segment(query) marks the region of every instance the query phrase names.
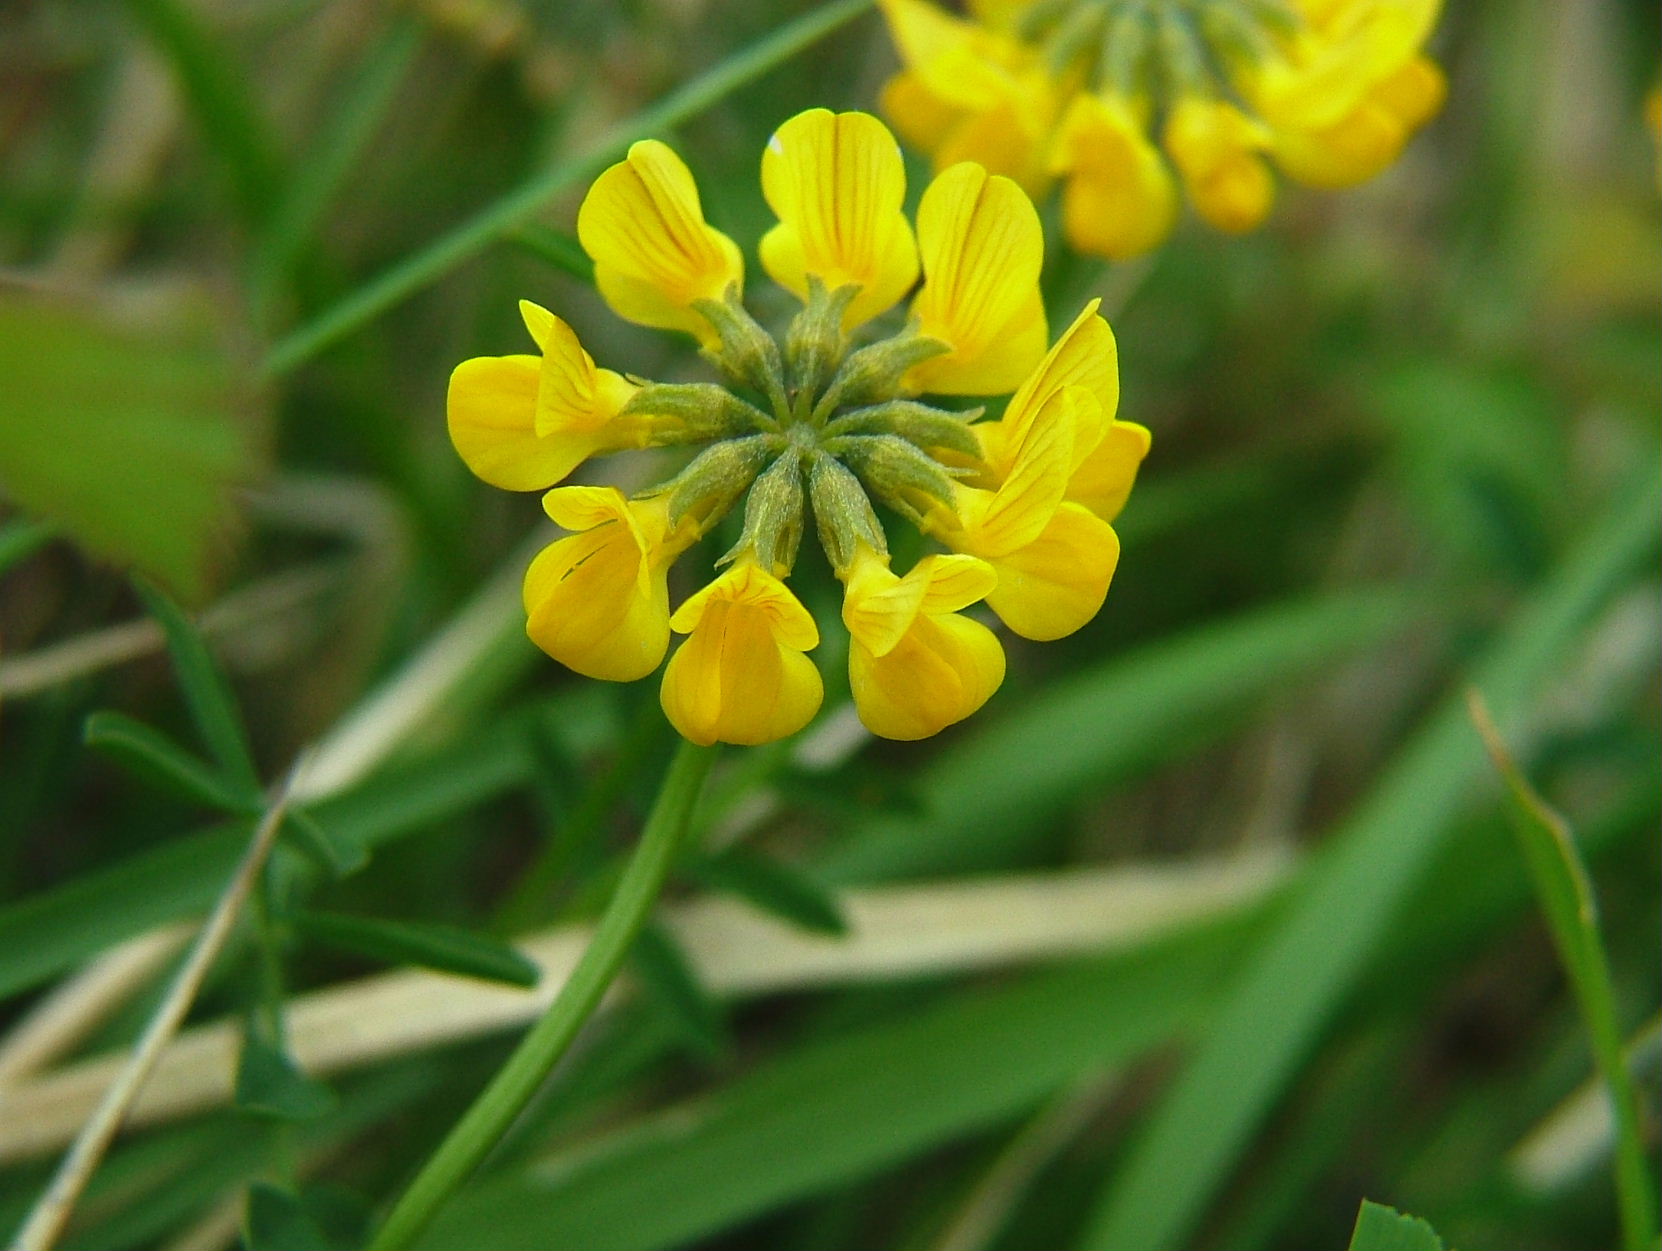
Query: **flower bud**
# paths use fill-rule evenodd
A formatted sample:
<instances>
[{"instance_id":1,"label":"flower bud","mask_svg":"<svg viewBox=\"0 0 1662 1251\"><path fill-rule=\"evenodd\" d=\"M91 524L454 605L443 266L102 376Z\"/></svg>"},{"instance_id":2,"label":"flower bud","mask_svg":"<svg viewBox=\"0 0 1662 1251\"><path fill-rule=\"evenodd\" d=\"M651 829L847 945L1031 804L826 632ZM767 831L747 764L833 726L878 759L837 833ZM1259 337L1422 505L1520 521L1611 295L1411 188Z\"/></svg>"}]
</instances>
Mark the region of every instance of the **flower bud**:
<instances>
[{"instance_id":1,"label":"flower bud","mask_svg":"<svg viewBox=\"0 0 1662 1251\"><path fill-rule=\"evenodd\" d=\"M907 400L894 400L847 413L829 424L824 432L829 437L848 435L892 434L923 450L947 449L970 458L979 458L981 445L968 425L985 411L980 408L958 413Z\"/></svg>"},{"instance_id":2,"label":"flower bud","mask_svg":"<svg viewBox=\"0 0 1662 1251\"><path fill-rule=\"evenodd\" d=\"M818 277L810 274L807 279L808 296L803 308L791 322L786 336L785 355L791 387L798 406L810 403L827 381L844 353L843 323L849 305L860 289L851 283L829 292Z\"/></svg>"},{"instance_id":3,"label":"flower bud","mask_svg":"<svg viewBox=\"0 0 1662 1251\"><path fill-rule=\"evenodd\" d=\"M803 529L804 497L802 481L802 455L796 447L787 447L753 483L746 500L743 531L738 542L718 563L730 562L748 549L762 568L777 577L784 577L794 565Z\"/></svg>"},{"instance_id":4,"label":"flower bud","mask_svg":"<svg viewBox=\"0 0 1662 1251\"><path fill-rule=\"evenodd\" d=\"M687 515L695 516L703 530L726 514L755 479L767 461L783 445L779 436L763 434L718 442L699 454L666 486L670 523L677 526Z\"/></svg>"},{"instance_id":5,"label":"flower bud","mask_svg":"<svg viewBox=\"0 0 1662 1251\"><path fill-rule=\"evenodd\" d=\"M895 435L848 435L826 442L826 450L845 462L875 494L909 518L916 520L924 513L919 496L951 507L954 496L953 482L941 465L907 441Z\"/></svg>"},{"instance_id":6,"label":"flower bud","mask_svg":"<svg viewBox=\"0 0 1662 1251\"><path fill-rule=\"evenodd\" d=\"M776 429L776 423L766 414L719 385L704 383L665 384L649 383L638 389L623 411L624 415L654 418L653 441L659 445L733 438L756 432Z\"/></svg>"},{"instance_id":7,"label":"flower bud","mask_svg":"<svg viewBox=\"0 0 1662 1251\"><path fill-rule=\"evenodd\" d=\"M883 529L859 480L832 456L817 453L811 460L809 472L809 492L821 545L833 567L840 574L849 568L862 547L886 556L888 549Z\"/></svg>"},{"instance_id":8,"label":"flower bud","mask_svg":"<svg viewBox=\"0 0 1662 1251\"><path fill-rule=\"evenodd\" d=\"M787 409L779 349L774 339L745 309L735 288L730 288L724 301L701 300L692 305L713 326L719 342L702 353L729 378L762 393L783 414Z\"/></svg>"},{"instance_id":9,"label":"flower bud","mask_svg":"<svg viewBox=\"0 0 1662 1251\"><path fill-rule=\"evenodd\" d=\"M920 335L909 330L897 336L868 345L852 353L848 356L814 409L811 420L820 424L839 407L863 405L892 398L899 389L901 377L914 365L950 351L950 345L932 337Z\"/></svg>"}]
</instances>

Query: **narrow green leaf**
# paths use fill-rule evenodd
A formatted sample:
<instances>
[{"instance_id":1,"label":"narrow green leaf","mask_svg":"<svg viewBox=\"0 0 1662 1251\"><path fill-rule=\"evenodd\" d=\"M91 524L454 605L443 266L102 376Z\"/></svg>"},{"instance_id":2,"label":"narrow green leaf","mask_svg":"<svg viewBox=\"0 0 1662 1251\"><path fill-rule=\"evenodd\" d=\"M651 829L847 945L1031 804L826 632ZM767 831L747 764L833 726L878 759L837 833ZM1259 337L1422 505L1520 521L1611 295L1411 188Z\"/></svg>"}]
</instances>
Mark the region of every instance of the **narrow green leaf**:
<instances>
[{"instance_id":1,"label":"narrow green leaf","mask_svg":"<svg viewBox=\"0 0 1662 1251\"><path fill-rule=\"evenodd\" d=\"M263 804L258 791L240 790L230 785L211 768L161 731L115 711L101 711L89 715L83 734L84 743L106 753L141 778L194 803L231 813L249 814L258 812Z\"/></svg>"},{"instance_id":2,"label":"narrow green leaf","mask_svg":"<svg viewBox=\"0 0 1662 1251\"><path fill-rule=\"evenodd\" d=\"M557 165L506 195L433 243L358 287L355 292L279 341L265 360L265 373L283 374L456 267L477 252L527 223L556 195L595 176L624 153L635 139L669 130L868 11L874 0L836 0L814 7L760 41L740 51L615 128L594 147Z\"/></svg>"},{"instance_id":3,"label":"narrow green leaf","mask_svg":"<svg viewBox=\"0 0 1662 1251\"><path fill-rule=\"evenodd\" d=\"M239 788L259 792L259 782L235 699L212 657L200 632L165 593L140 581L136 586L148 609L163 628L176 673L194 721L212 755Z\"/></svg>"},{"instance_id":4,"label":"narrow green leaf","mask_svg":"<svg viewBox=\"0 0 1662 1251\"><path fill-rule=\"evenodd\" d=\"M293 918L296 928L308 938L339 949L394 964L408 964L525 987L535 986L541 975L540 967L509 945L478 934L448 926L356 917L322 911L302 911Z\"/></svg>"},{"instance_id":5,"label":"narrow green leaf","mask_svg":"<svg viewBox=\"0 0 1662 1251\"><path fill-rule=\"evenodd\" d=\"M1370 796L1329 840L1309 876L1222 1002L1202 1040L1129 1149L1081 1242L1086 1251L1154 1251L1187 1243L1213 1197L1232 1174L1254 1131L1291 1081L1322 1030L1386 939L1408 893L1436 854L1483 764L1458 696L1427 720L1398 755ZM1658 542L1655 519L1662 507L1662 469L1613 506L1489 647L1477 680L1505 726L1519 720L1542 681L1551 676L1594 613L1629 580Z\"/></svg>"},{"instance_id":6,"label":"narrow green leaf","mask_svg":"<svg viewBox=\"0 0 1662 1251\"><path fill-rule=\"evenodd\" d=\"M1387 1206L1363 1199L1349 1246L1349 1251L1445 1251L1444 1243L1429 1224L1421 1219L1403 1214Z\"/></svg>"},{"instance_id":7,"label":"narrow green leaf","mask_svg":"<svg viewBox=\"0 0 1662 1251\"><path fill-rule=\"evenodd\" d=\"M1566 969L1599 1070L1608 1089L1617 1130L1617 1187L1624 1243L1629 1251L1646 1251L1657 1243L1656 1197L1647 1156L1637 1091L1628 1063L1591 881L1568 823L1534 789L1510 753L1480 694L1474 689L1468 692L1469 713L1510 793L1513 824L1558 954Z\"/></svg>"},{"instance_id":8,"label":"narrow green leaf","mask_svg":"<svg viewBox=\"0 0 1662 1251\"><path fill-rule=\"evenodd\" d=\"M305 810L295 808L286 813L285 832L289 834L292 842L334 879L339 880L357 872L368 863L369 855L361 843L341 837L323 826Z\"/></svg>"},{"instance_id":9,"label":"narrow green leaf","mask_svg":"<svg viewBox=\"0 0 1662 1251\"><path fill-rule=\"evenodd\" d=\"M716 1057L728 1049L730 1042L722 1008L701 982L679 943L659 926L649 925L638 936L630 953L631 967L645 993L672 1018L681 1037L697 1053L707 1058Z\"/></svg>"},{"instance_id":10,"label":"narrow green leaf","mask_svg":"<svg viewBox=\"0 0 1662 1251\"><path fill-rule=\"evenodd\" d=\"M712 890L730 893L802 929L838 936L847 932L847 921L832 890L807 872L746 848L732 847L716 855L695 860L687 866L688 875Z\"/></svg>"},{"instance_id":11,"label":"narrow green leaf","mask_svg":"<svg viewBox=\"0 0 1662 1251\"><path fill-rule=\"evenodd\" d=\"M337 1104L335 1094L327 1085L303 1073L286 1053L261 1036L255 1029L246 1031L237 1073L234 1100L236 1106L249 1113L281 1120L306 1121L331 1113Z\"/></svg>"},{"instance_id":12,"label":"narrow green leaf","mask_svg":"<svg viewBox=\"0 0 1662 1251\"><path fill-rule=\"evenodd\" d=\"M249 1189L243 1229L244 1244L248 1251L335 1251L336 1246L296 1195L263 1182L255 1182Z\"/></svg>"}]
</instances>

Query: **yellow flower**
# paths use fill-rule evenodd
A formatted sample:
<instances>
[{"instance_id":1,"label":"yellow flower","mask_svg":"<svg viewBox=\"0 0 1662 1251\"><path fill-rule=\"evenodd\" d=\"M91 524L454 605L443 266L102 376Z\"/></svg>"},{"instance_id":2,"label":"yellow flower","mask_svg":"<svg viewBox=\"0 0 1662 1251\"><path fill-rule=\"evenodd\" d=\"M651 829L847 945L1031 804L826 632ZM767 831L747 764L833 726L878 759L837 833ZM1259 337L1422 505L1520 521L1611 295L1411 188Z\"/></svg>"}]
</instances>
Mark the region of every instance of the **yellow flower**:
<instances>
[{"instance_id":1,"label":"yellow flower","mask_svg":"<svg viewBox=\"0 0 1662 1251\"><path fill-rule=\"evenodd\" d=\"M1371 178L1395 160L1412 134L1440 109L1444 93L1441 71L1422 53L1441 9L1441 0L1286 0L1273 6L1190 0L1182 4L1136 5L1110 0L976 0L965 20L926 0L880 0L903 67L883 90L882 105L906 141L930 154L939 170L966 158L1014 178L1035 198L1060 179L1062 229L1072 248L1112 259L1134 256L1163 242L1176 217L1174 165L1200 218L1232 233L1258 226L1274 202L1270 157L1290 176L1313 185L1341 187Z\"/></svg>"},{"instance_id":2,"label":"yellow flower","mask_svg":"<svg viewBox=\"0 0 1662 1251\"><path fill-rule=\"evenodd\" d=\"M981 599L1016 632L1041 640L1075 631L1101 606L1119 551L1111 526L1148 448L1148 431L1120 420L1114 335L1091 303L1050 350L1039 285L1044 236L1034 205L1016 182L968 161L948 165L922 193L914 230L904 214L905 172L894 137L868 115L810 110L782 124L761 158L762 192L779 221L759 243L763 269L801 302L782 335L763 328L742 304L742 268L734 244L705 224L691 173L663 144L639 144L597 179L579 213L579 237L595 261L599 292L623 318L694 334L723 382L659 383L597 367L564 321L528 302L521 310L542 356L481 357L458 366L450 390L450 433L465 462L488 482L518 490L551 486L589 457L636 448L708 443L668 477L631 498L609 486L564 486L545 495L547 514L570 532L535 558L524 582L528 634L551 656L586 676L627 682L654 672L668 651L672 631L688 635L664 668L660 702L678 731L697 743L761 744L799 731L824 698L820 675L806 654L820 641L813 618L787 587L804 534L816 534L843 586L851 685L861 719L877 735L923 738L976 712L1002 683L1004 653L990 629L960 612ZM669 566L741 503L743 526L720 575L671 613ZM895 575L873 497L950 548ZM936 404L931 397L1014 393L997 422Z\"/></svg>"},{"instance_id":3,"label":"yellow flower","mask_svg":"<svg viewBox=\"0 0 1662 1251\"><path fill-rule=\"evenodd\" d=\"M905 68L885 86L881 105L906 141L933 155L937 172L962 161L975 161L991 173L1008 176L1031 194L1039 194L1048 180L1042 146L1060 107L1059 95L1036 54L1008 33L1003 18L981 24L960 20L924 0L880 0Z\"/></svg>"},{"instance_id":4,"label":"yellow flower","mask_svg":"<svg viewBox=\"0 0 1662 1251\"><path fill-rule=\"evenodd\" d=\"M849 670L852 691L861 721L874 734L899 741L925 738L975 713L1000 686L1005 672L1004 653L992 631L958 611L990 594L998 577L987 563L968 556L929 556L902 578L890 572L888 558L863 547L844 577L846 587L842 618L851 635Z\"/></svg>"},{"instance_id":5,"label":"yellow flower","mask_svg":"<svg viewBox=\"0 0 1662 1251\"><path fill-rule=\"evenodd\" d=\"M1040 411L1065 387L1081 388L1084 394L1074 396L1072 468L1061 498L1082 505L1105 521L1112 521L1126 502L1151 442L1150 432L1139 424L1116 420L1119 395L1116 346L1111 328L1097 311L1101 300L1092 300L1056 342L1044 359L1015 393L1000 420L973 426L981 444L985 484L996 488L1010 478L1017 452L1022 448Z\"/></svg>"},{"instance_id":6,"label":"yellow flower","mask_svg":"<svg viewBox=\"0 0 1662 1251\"><path fill-rule=\"evenodd\" d=\"M918 364L908 375L909 386L945 394L996 394L1012 389L1044 353L1046 321L1038 280L1043 258L1043 231L1031 202L1015 183L966 161L941 173L925 192L918 210L918 235L925 281L911 304L921 334L947 344L951 351Z\"/></svg>"},{"instance_id":7,"label":"yellow flower","mask_svg":"<svg viewBox=\"0 0 1662 1251\"><path fill-rule=\"evenodd\" d=\"M1218 230L1236 234L1256 228L1268 213L1276 190L1267 164L1261 154L1271 148L1270 130L1228 102L1192 96L1179 100L1167 121L1164 142L1184 181L1189 200L1201 218Z\"/></svg>"},{"instance_id":8,"label":"yellow flower","mask_svg":"<svg viewBox=\"0 0 1662 1251\"><path fill-rule=\"evenodd\" d=\"M785 737L803 728L819 709L824 689L818 670L804 653L818 645L819 635L812 617L780 580L751 561L741 560L678 608L669 626L690 636L671 658L660 690L665 715L684 737L703 746L718 742L752 746Z\"/></svg>"},{"instance_id":9,"label":"yellow flower","mask_svg":"<svg viewBox=\"0 0 1662 1251\"><path fill-rule=\"evenodd\" d=\"M651 422L619 416L638 389L614 372L597 368L568 325L541 307L522 300L521 314L542 356L479 357L461 363L451 374L447 405L449 433L458 452L470 469L487 483L511 490L543 489L560 482L590 455L645 445L651 440Z\"/></svg>"},{"instance_id":10,"label":"yellow flower","mask_svg":"<svg viewBox=\"0 0 1662 1251\"><path fill-rule=\"evenodd\" d=\"M987 597L988 605L1017 635L1047 642L1075 632L1093 617L1102 605L1118 559L1119 542L1110 524L1081 504L1065 499L1071 480L1079 464L1077 432L1100 426L1100 403L1084 386L1062 385L1039 408L1011 454L1009 473L996 489L959 486L952 509L936 509L924 521L928 529L955 551L979 557L993 567L998 584Z\"/></svg>"},{"instance_id":11,"label":"yellow flower","mask_svg":"<svg viewBox=\"0 0 1662 1251\"><path fill-rule=\"evenodd\" d=\"M568 487L550 491L544 498L545 511L559 525L577 532L546 547L529 566L523 590L528 635L547 654L585 676L614 681L633 681L655 671L668 646L669 628L667 566L697 535L690 526L672 528L664 499L631 501L612 487Z\"/></svg>"},{"instance_id":12,"label":"yellow flower","mask_svg":"<svg viewBox=\"0 0 1662 1251\"><path fill-rule=\"evenodd\" d=\"M1157 247L1169 233L1179 205L1172 173L1148 135L1146 123L1131 102L1117 95L1099 95L1087 92L1076 95L1061 125L1052 171L1067 176L1062 193L1063 224L1067 237L1076 249L1118 261Z\"/></svg>"},{"instance_id":13,"label":"yellow flower","mask_svg":"<svg viewBox=\"0 0 1662 1251\"><path fill-rule=\"evenodd\" d=\"M762 160L762 191L781 223L765 234L759 248L765 270L779 284L806 300L810 273L832 290L851 284L859 288L845 315L846 324L857 325L889 309L910 290L918 275L917 249L903 208L905 177L900 150L886 128L871 115L813 109L786 121L770 140Z\"/></svg>"},{"instance_id":14,"label":"yellow flower","mask_svg":"<svg viewBox=\"0 0 1662 1251\"><path fill-rule=\"evenodd\" d=\"M671 149L655 139L633 143L625 160L604 171L591 187L577 218L578 240L595 262L595 282L601 294L618 315L646 326L688 331L708 343L715 341L713 329L694 307L700 300L721 301L730 286L743 287L743 258L733 240L705 223L697 188L689 169Z\"/></svg>"}]
</instances>

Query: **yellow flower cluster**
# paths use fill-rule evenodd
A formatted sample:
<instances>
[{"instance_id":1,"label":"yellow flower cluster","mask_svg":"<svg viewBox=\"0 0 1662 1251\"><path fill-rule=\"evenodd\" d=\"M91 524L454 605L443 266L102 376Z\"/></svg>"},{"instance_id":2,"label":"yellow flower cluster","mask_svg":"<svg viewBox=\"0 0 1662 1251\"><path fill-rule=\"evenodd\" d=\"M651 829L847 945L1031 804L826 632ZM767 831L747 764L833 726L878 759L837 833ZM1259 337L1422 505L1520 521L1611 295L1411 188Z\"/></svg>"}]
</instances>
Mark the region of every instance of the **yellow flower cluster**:
<instances>
[{"instance_id":1,"label":"yellow flower cluster","mask_svg":"<svg viewBox=\"0 0 1662 1251\"><path fill-rule=\"evenodd\" d=\"M1060 180L1062 221L1069 243L1080 251L1118 260L1144 252L1165 240L1177 214L1179 181L1197 215L1222 232L1250 231L1266 217L1276 192L1270 162L1296 181L1332 189L1366 181L1394 162L1410 136L1440 109L1446 89L1440 69L1421 52L1438 16L1441 0L969 0L970 21L923 0L880 0L904 67L884 88L883 107L904 139L933 156L938 168L971 159L1018 182L1037 199Z\"/></svg>"},{"instance_id":2,"label":"yellow flower cluster","mask_svg":"<svg viewBox=\"0 0 1662 1251\"><path fill-rule=\"evenodd\" d=\"M923 193L914 230L904 213L905 173L895 138L871 115L810 110L791 119L771 138L760 167L763 195L779 221L759 242L763 269L802 301L782 340L769 335L743 307L743 254L705 220L694 178L673 151L658 141L641 141L593 183L576 222L602 297L626 320L693 334L724 382L660 384L598 368L563 320L530 302L520 305L537 354L474 358L455 368L448 393L449 430L459 454L483 480L513 490L546 489L546 513L570 533L538 554L523 587L529 636L552 657L590 677L629 682L656 670L676 633L688 636L666 665L660 700L673 725L692 742L757 744L795 733L817 713L824 685L808 653L820 643L817 624L786 584L808 516L843 587L851 688L861 719L874 733L899 740L926 737L976 711L1001 684L1006 662L997 637L963 610L982 600L1015 633L1054 640L1083 626L1102 605L1119 553L1111 521L1125 501L1150 440L1144 427L1116 420L1118 381L1114 336L1092 303L1051 347L1038 283L1044 242L1037 213L1017 183L965 161L944 169ZM611 486L555 486L587 458L627 448L707 443L673 478L631 498ZM713 581L670 612L668 568L742 500L743 529ZM948 549L896 573L872 497ZM926 396L995 396L1015 392L998 420L926 402ZM890 314L910 294L904 317Z\"/></svg>"}]
</instances>

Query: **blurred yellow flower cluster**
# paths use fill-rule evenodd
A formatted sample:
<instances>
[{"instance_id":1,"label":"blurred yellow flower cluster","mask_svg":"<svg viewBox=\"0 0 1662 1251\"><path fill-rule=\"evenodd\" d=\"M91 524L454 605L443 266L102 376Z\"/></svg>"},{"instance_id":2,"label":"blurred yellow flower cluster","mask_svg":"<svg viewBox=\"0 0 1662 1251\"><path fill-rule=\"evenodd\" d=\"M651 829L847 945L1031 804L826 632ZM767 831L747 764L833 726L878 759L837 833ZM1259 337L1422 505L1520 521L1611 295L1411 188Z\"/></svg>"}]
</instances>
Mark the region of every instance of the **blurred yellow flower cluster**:
<instances>
[{"instance_id":1,"label":"blurred yellow flower cluster","mask_svg":"<svg viewBox=\"0 0 1662 1251\"><path fill-rule=\"evenodd\" d=\"M1276 191L1270 163L1298 182L1331 189L1366 181L1394 162L1410 136L1440 109L1446 90L1441 70L1421 52L1438 16L1441 0L969 0L969 20L925 0L881 0L904 69L883 90L883 108L904 139L932 155L939 169L969 159L1015 180L1037 199L1059 180L1064 232L1074 249L1117 260L1157 247L1171 230L1179 206L1179 183L1198 216L1220 231L1240 232L1255 228L1269 212Z\"/></svg>"},{"instance_id":2,"label":"blurred yellow flower cluster","mask_svg":"<svg viewBox=\"0 0 1662 1251\"><path fill-rule=\"evenodd\" d=\"M791 119L771 138L761 163L762 192L779 222L759 242L763 269L802 302L781 339L767 333L743 307L744 256L705 220L693 176L671 149L643 140L592 184L576 223L602 297L626 320L694 335L723 382L660 384L598 368L564 321L532 303L521 306L537 354L474 358L456 367L449 387L449 430L459 454L483 480L512 490L546 489L545 511L570 532L535 558L524 582L529 636L555 659L594 678L634 681L659 667L675 632L688 636L665 668L660 701L678 731L693 742L763 743L794 733L812 718L824 697L821 676L807 654L820 643L817 624L786 584L809 517L843 589L851 687L860 717L874 733L899 740L926 737L976 711L1003 681L1005 660L996 636L963 611L983 599L1013 632L1054 640L1083 626L1102 605L1119 553L1111 521L1127 497L1150 439L1145 428L1117 420L1118 380L1114 336L1091 304L1051 347L1039 287L1044 239L1035 208L1018 184L968 161L946 167L923 193L914 228L904 213L905 175L895 138L871 115L810 110ZM587 458L633 447L708 443L675 477L631 498L610 486L555 486ZM742 501L742 528L713 581L670 612L668 568ZM947 548L896 573L873 499ZM995 396L1015 392L999 420L926 402L924 396Z\"/></svg>"}]
</instances>

